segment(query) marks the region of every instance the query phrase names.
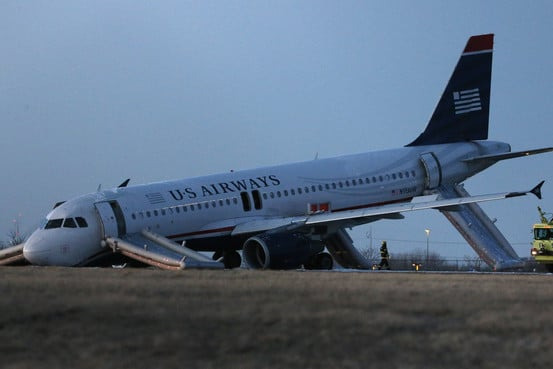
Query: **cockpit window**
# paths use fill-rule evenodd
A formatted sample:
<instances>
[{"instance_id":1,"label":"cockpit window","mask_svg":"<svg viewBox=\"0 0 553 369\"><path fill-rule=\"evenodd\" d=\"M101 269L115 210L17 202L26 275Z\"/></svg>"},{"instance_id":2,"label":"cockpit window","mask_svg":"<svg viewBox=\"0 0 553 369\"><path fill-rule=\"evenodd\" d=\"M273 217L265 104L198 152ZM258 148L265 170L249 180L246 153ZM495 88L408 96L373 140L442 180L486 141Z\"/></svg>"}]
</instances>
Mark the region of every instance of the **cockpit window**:
<instances>
[{"instance_id":1,"label":"cockpit window","mask_svg":"<svg viewBox=\"0 0 553 369\"><path fill-rule=\"evenodd\" d=\"M63 227L66 228L77 228L77 224L76 224L74 219L72 218L66 218L63 224Z\"/></svg>"},{"instance_id":2,"label":"cockpit window","mask_svg":"<svg viewBox=\"0 0 553 369\"><path fill-rule=\"evenodd\" d=\"M63 220L64 219L51 219L46 223L45 228L46 229L60 228L62 226Z\"/></svg>"},{"instance_id":3,"label":"cockpit window","mask_svg":"<svg viewBox=\"0 0 553 369\"><path fill-rule=\"evenodd\" d=\"M79 226L79 227L83 228L88 227L88 225L86 221L83 217L75 217L76 221Z\"/></svg>"}]
</instances>

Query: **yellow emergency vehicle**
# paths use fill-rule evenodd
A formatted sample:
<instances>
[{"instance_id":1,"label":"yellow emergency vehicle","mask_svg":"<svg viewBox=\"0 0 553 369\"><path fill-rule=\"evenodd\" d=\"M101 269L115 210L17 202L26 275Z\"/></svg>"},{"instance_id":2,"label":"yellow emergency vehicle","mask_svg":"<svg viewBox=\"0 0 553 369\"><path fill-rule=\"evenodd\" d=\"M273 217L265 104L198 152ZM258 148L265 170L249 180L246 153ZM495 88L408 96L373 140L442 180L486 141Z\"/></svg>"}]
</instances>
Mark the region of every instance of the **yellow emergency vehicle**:
<instances>
[{"instance_id":1,"label":"yellow emergency vehicle","mask_svg":"<svg viewBox=\"0 0 553 369\"><path fill-rule=\"evenodd\" d=\"M553 218L548 219L545 212L538 206L538 210L540 214L540 219L541 223L535 224L533 226L533 238L531 254L537 262L543 264L549 272L553 273Z\"/></svg>"}]
</instances>

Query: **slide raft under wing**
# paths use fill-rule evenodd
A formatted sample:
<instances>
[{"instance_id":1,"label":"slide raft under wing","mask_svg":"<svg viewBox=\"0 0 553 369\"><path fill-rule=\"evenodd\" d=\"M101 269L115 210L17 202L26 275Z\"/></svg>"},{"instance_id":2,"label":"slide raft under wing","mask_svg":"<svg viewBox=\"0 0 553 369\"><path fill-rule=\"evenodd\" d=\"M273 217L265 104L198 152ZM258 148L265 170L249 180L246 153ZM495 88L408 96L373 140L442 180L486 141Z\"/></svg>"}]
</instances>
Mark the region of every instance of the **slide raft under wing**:
<instances>
[{"instance_id":1,"label":"slide raft under wing","mask_svg":"<svg viewBox=\"0 0 553 369\"><path fill-rule=\"evenodd\" d=\"M509 270L521 268L525 265L499 230L477 203L470 203L457 206L453 210L443 209L439 209L444 215L454 226L482 259L495 270ZM470 197L469 193L460 185L453 186L439 188L440 195L445 198Z\"/></svg>"}]
</instances>

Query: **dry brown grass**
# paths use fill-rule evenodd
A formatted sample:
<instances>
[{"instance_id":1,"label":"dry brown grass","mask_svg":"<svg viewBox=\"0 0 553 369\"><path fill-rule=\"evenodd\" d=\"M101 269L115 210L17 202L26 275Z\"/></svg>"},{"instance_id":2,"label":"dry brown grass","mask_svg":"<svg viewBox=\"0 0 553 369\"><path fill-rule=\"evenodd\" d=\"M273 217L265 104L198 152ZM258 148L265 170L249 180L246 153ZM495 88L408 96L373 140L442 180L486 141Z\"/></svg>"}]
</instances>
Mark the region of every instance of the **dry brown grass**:
<instances>
[{"instance_id":1,"label":"dry brown grass","mask_svg":"<svg viewBox=\"0 0 553 369\"><path fill-rule=\"evenodd\" d=\"M195 367L200 368L253 368L276 367L312 368L360 368L375 367L398 368L503 368L546 367L552 359L553 277L544 275L517 275L501 274L485 275L386 273L270 272L241 270L225 271L190 270L176 273L149 269L82 269L26 267L0 268L0 366L4 368L42 367L127 368Z\"/></svg>"}]
</instances>

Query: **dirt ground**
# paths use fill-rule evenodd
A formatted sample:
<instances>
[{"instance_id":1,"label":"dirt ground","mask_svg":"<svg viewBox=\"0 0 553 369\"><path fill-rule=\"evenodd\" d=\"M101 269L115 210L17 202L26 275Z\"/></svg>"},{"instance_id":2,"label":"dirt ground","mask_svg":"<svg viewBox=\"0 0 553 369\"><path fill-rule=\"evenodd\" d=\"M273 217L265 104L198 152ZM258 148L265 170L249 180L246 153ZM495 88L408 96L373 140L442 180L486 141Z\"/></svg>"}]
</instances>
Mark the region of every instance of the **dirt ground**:
<instances>
[{"instance_id":1,"label":"dirt ground","mask_svg":"<svg viewBox=\"0 0 553 369\"><path fill-rule=\"evenodd\" d=\"M446 274L272 271L227 270L223 271L194 270L171 272L149 269L123 269L16 267L1 267L0 275L0 368L54 367L111 368L375 368L500 368L546 367L552 362L553 302L553 275L474 274Z\"/></svg>"}]
</instances>

